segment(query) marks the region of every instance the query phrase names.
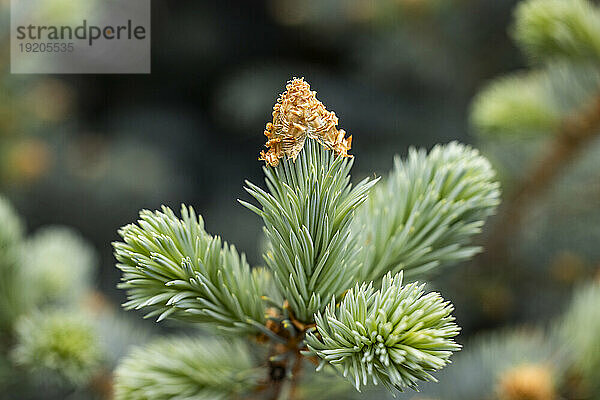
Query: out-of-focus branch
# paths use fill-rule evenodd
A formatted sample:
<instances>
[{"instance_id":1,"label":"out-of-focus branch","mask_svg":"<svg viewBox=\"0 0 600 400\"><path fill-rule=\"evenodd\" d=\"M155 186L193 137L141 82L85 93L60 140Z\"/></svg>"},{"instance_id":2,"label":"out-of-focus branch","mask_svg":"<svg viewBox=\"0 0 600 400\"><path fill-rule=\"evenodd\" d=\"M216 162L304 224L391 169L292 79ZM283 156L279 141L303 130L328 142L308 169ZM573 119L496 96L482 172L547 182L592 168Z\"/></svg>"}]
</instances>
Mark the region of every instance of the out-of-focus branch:
<instances>
[{"instance_id":1,"label":"out-of-focus branch","mask_svg":"<svg viewBox=\"0 0 600 400\"><path fill-rule=\"evenodd\" d=\"M487 250L478 259L486 261L490 259L501 260L505 259L509 253L509 240L519 228L525 213L536 198L551 186L554 181L577 154L588 143L600 133L600 93L580 111L569 116L561 123L559 131L549 145L546 152L534 164L523 180L518 184L511 197L506 200L498 215L497 222L493 227L487 242L483 247Z\"/></svg>"},{"instance_id":2,"label":"out-of-focus branch","mask_svg":"<svg viewBox=\"0 0 600 400\"><path fill-rule=\"evenodd\" d=\"M299 382L300 375L302 370L302 361L303 357L298 351L295 355L294 362L291 371L291 377L289 395L289 399L295 399L297 396L297 389Z\"/></svg>"}]
</instances>

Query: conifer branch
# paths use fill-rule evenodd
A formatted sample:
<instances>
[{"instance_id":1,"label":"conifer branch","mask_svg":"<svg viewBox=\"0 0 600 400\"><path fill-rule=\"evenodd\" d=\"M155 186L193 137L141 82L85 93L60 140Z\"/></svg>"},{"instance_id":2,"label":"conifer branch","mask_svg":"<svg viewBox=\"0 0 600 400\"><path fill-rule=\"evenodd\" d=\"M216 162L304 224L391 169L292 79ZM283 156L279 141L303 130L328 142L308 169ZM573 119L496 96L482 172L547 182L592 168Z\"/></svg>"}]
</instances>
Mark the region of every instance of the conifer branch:
<instances>
[{"instance_id":1,"label":"conifer branch","mask_svg":"<svg viewBox=\"0 0 600 400\"><path fill-rule=\"evenodd\" d=\"M354 186L349 182L353 159L348 153L352 139L337 127L337 116L322 105L304 80L293 79L274 107L273 120L265 131L268 150L259 156L265 162L266 190L246 181L246 189L259 205L239 201L263 219L268 244L264 258L268 268L251 269L234 248L205 233L202 219L190 208L182 207L181 220L166 206L160 212L141 211L139 223L125 226L119 232L124 241L114 243L117 265L123 272L121 287L128 292L127 308L148 309L148 315L208 324L222 330L251 335L258 344L265 344L266 361L258 371L264 378L246 380L256 369L247 358L233 360L229 343L209 345L199 341L166 342L139 349L120 366L117 375L117 399L222 398L244 393L275 399L285 394L294 397L304 361L335 367L357 386L380 382L390 389L416 388L418 381L435 380L432 373L448 365L450 355L461 347L452 340L460 330L451 314L453 307L436 293L425 294L417 282L402 286L403 270L413 278L445 263L466 259L479 249L467 244L499 202L499 188L489 163L473 149L454 143L434 148L429 154L412 149L406 161L396 160L395 168L386 183L372 193L377 179L365 179ZM364 276L377 282L357 284Z\"/></svg>"},{"instance_id":2,"label":"conifer branch","mask_svg":"<svg viewBox=\"0 0 600 400\"><path fill-rule=\"evenodd\" d=\"M273 110L273 123L268 124L265 133L269 139L266 145L271 149L266 153L261 153L261 159L266 160L269 165L264 168L268 192L247 181L247 190L260 204L261 208L242 201L243 204L263 219L269 247L264 257L267 264L271 269L278 287L288 302L295 318L304 323L312 322L313 314L322 309L331 296L338 297L351 286L360 264L356 256L359 249L350 228L355 209L366 200L370 189L378 180L364 179L353 188L350 182L350 171L353 161L348 155L350 141L344 141L345 132L336 128L337 118L316 99L316 95L302 79L293 79L279 99ZM280 163L279 157L288 157Z\"/></svg>"},{"instance_id":3,"label":"conifer branch","mask_svg":"<svg viewBox=\"0 0 600 400\"><path fill-rule=\"evenodd\" d=\"M600 13L596 5L586 0L530 0L519 3L515 10L515 22L512 31L512 36L522 49L525 54L534 62L541 62L559 58L567 58L573 60L582 60L586 61L592 59L600 60Z\"/></svg>"},{"instance_id":4,"label":"conifer branch","mask_svg":"<svg viewBox=\"0 0 600 400\"><path fill-rule=\"evenodd\" d=\"M256 366L246 345L238 340L196 339L184 337L163 338L144 347L137 347L122 363L116 371L115 396L116 400L165 400L204 399L209 400L226 399L252 392L264 378L264 370Z\"/></svg>"},{"instance_id":5,"label":"conifer branch","mask_svg":"<svg viewBox=\"0 0 600 400\"><path fill-rule=\"evenodd\" d=\"M366 200L369 190L378 181L365 179L352 188L349 174L352 164L352 159L340 157L325 149L316 140L308 140L296 160L284 160L275 167L264 167L268 192L247 181L247 191L260 203L262 209L245 202L240 202L263 218L265 225L265 232L269 241L269 250L264 256L266 262L273 272L276 284L290 305L295 317L302 322L310 323L314 313L320 310L332 295L338 297L351 286L360 264L357 255L359 248L350 228L355 209Z\"/></svg>"},{"instance_id":6,"label":"conifer branch","mask_svg":"<svg viewBox=\"0 0 600 400\"><path fill-rule=\"evenodd\" d=\"M262 298L264 291L260 285L264 280L252 272L243 254L239 255L235 247L221 242L220 237L213 237L205 232L202 218L190 207L182 206L180 219L166 206L160 211L141 211L139 223L125 226L119 232L125 242L113 242L118 268L123 271L122 283L118 286L128 292L128 302L123 305L127 309L149 309L148 317L158 316L158 322L168 317L193 322L206 323L224 330L251 332L263 325L265 304Z\"/></svg>"},{"instance_id":7,"label":"conifer branch","mask_svg":"<svg viewBox=\"0 0 600 400\"><path fill-rule=\"evenodd\" d=\"M412 148L406 160L396 159L394 169L385 182L375 188L368 201L360 210L354 229L361 232L363 266L361 272L363 279L376 281L389 271L396 273L402 270L407 278L415 279L439 266L467 259L481 249L469 244L472 237L480 231L486 218L494 212L499 203L500 189L494 178L495 174L488 161L472 148L454 142L444 146L436 146L429 154Z\"/></svg>"},{"instance_id":8,"label":"conifer branch","mask_svg":"<svg viewBox=\"0 0 600 400\"><path fill-rule=\"evenodd\" d=\"M388 388L394 387L400 390L406 387L415 389L419 380L436 381L430 372L438 370L448 364L450 355L461 347L452 340L460 331L451 314L453 307L436 293L424 294L423 285L412 283L402 287L402 272L394 276L388 274L383 278L380 290L374 290L373 283L358 285L349 290L339 306L333 299L324 314L319 313L316 318L317 324L316 331L307 333L307 342L310 353L318 355L323 361L332 365L353 383L357 390L370 381L375 384L381 383Z\"/></svg>"}]
</instances>

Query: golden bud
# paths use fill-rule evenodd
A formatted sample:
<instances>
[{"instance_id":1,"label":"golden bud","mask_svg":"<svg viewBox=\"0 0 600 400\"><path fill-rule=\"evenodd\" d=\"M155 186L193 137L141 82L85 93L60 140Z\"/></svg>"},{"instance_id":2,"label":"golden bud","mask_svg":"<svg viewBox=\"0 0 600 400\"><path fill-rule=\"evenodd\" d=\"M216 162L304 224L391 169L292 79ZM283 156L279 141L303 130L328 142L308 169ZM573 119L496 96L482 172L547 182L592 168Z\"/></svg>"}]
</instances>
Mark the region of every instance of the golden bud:
<instances>
[{"instance_id":1,"label":"golden bud","mask_svg":"<svg viewBox=\"0 0 600 400\"><path fill-rule=\"evenodd\" d=\"M310 90L310 85L302 78L295 78L286 85L286 91L281 94L273 108L273 121L266 124L265 133L268 139L266 145L267 151L261 151L259 159L272 166L277 166L281 158L286 157L295 161L307 138L316 140L326 148L343 157L353 157L347 154L351 146L352 137L345 138L345 131L337 128L338 120L334 112L328 111L325 107L316 97L316 92Z\"/></svg>"}]
</instances>

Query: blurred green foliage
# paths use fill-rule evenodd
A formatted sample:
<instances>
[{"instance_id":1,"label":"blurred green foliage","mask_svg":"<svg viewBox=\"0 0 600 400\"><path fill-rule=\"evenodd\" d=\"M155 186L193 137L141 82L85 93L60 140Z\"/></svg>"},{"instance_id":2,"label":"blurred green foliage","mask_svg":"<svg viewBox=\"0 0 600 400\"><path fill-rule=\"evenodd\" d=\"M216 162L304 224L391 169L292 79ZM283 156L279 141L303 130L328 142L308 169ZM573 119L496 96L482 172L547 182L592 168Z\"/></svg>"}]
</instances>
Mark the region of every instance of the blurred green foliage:
<instances>
[{"instance_id":1,"label":"blurred green foliage","mask_svg":"<svg viewBox=\"0 0 600 400\"><path fill-rule=\"evenodd\" d=\"M16 364L29 370L34 377L39 380L47 380L60 385L65 383L79 385L85 384L99 368L102 352L107 350L99 348L98 339L94 336L93 327L84 317L70 310L45 310L43 314L39 311L19 320L15 328L17 345L12 352L12 356Z\"/></svg>"},{"instance_id":2,"label":"blurred green foliage","mask_svg":"<svg viewBox=\"0 0 600 400\"><path fill-rule=\"evenodd\" d=\"M93 286L93 274L96 267L96 254L90 244L71 228L59 226L45 227L27 238L24 233L23 221L9 202L0 195L0 305L1 326L0 347L0 386L9 398L29 399L50 398L63 398L68 395L77 398L108 399L111 392L110 371L131 344L143 342L148 336L145 330L123 319Z\"/></svg>"}]
</instances>

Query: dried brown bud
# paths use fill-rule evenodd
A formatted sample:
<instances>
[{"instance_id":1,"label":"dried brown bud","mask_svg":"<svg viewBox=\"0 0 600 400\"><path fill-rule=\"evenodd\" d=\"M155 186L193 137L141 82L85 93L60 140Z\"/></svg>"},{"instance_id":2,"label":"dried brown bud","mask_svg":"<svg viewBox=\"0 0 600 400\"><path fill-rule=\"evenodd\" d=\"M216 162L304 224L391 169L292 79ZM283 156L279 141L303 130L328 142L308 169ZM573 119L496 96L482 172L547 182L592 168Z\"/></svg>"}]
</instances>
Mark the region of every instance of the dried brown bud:
<instances>
[{"instance_id":1,"label":"dried brown bud","mask_svg":"<svg viewBox=\"0 0 600 400\"><path fill-rule=\"evenodd\" d=\"M259 159L272 166L277 166L280 158L285 156L289 159L295 160L297 156L302 149L307 138L316 140L328 149L343 157L353 157L347 154L351 146L352 137L345 138L345 131L337 128L338 120L333 111L328 111L325 107L316 97L316 92L310 90L310 85L302 78L295 78L288 82L285 92L281 94L273 108L273 121L266 124L265 134L268 140L265 145L269 150L261 151Z\"/></svg>"}]
</instances>

